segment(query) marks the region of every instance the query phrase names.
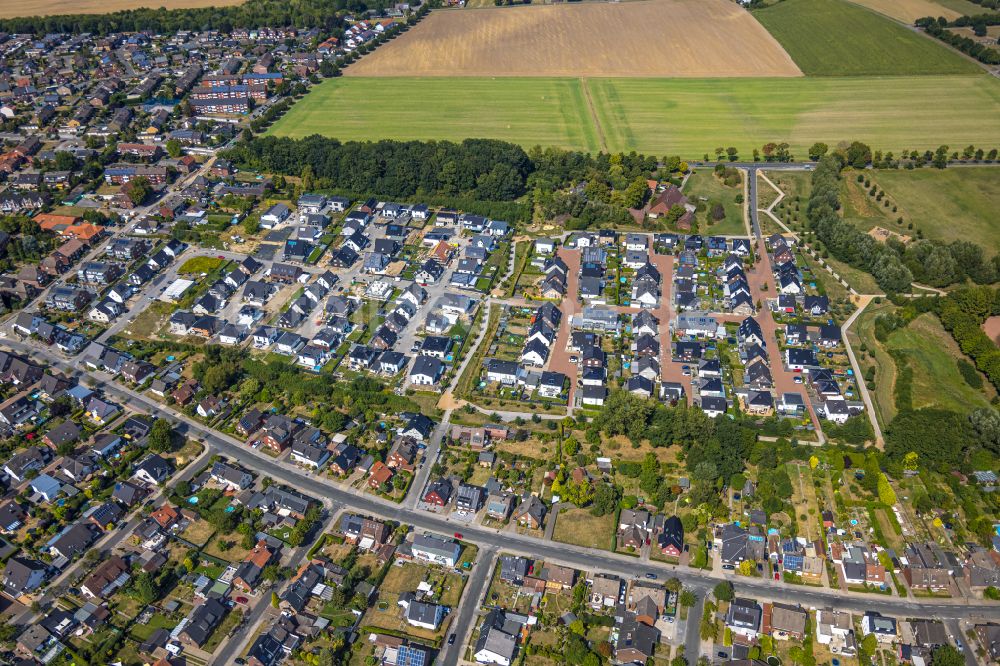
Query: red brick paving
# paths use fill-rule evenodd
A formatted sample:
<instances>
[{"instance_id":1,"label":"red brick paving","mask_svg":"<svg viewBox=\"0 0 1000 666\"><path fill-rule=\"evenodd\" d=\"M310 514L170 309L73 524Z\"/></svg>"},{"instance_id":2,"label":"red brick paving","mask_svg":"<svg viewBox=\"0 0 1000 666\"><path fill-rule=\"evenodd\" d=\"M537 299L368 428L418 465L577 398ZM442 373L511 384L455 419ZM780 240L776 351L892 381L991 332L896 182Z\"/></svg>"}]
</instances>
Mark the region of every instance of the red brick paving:
<instances>
[{"instance_id":1,"label":"red brick paving","mask_svg":"<svg viewBox=\"0 0 1000 666\"><path fill-rule=\"evenodd\" d=\"M568 396L569 411L573 409L578 377L578 368L576 364L570 362L569 358L571 354L568 349L571 327L571 315L579 313L581 309L578 299L581 251L560 247L556 254L564 261L568 269L567 282L567 292L559 306L562 313L562 318L549 361L549 370L563 373L569 378L570 384Z\"/></svg>"},{"instance_id":2,"label":"red brick paving","mask_svg":"<svg viewBox=\"0 0 1000 666\"><path fill-rule=\"evenodd\" d=\"M755 317L759 324L768 342L767 349L770 361L770 368L778 401L783 392L796 392L802 395L816 432L820 432L819 422L812 402L804 384L796 384L793 378L797 375L806 381L805 376L786 370L776 334L778 326L766 304L766 296L776 297L777 293L770 258L760 243L761 251L757 253L757 262L747 275L754 303L760 302L762 307ZM766 284L769 289L765 292L762 288Z\"/></svg>"},{"instance_id":3,"label":"red brick paving","mask_svg":"<svg viewBox=\"0 0 1000 666\"><path fill-rule=\"evenodd\" d=\"M661 354L660 361L662 381L676 382L684 386L689 406L694 403L690 382L693 375L685 377L682 373L682 363L672 362L670 325L676 315L673 304L672 282L675 259L673 255L660 255L650 251L650 262L661 274L661 294L659 304L652 312L659 321L659 329L661 344Z\"/></svg>"},{"instance_id":4,"label":"red brick paving","mask_svg":"<svg viewBox=\"0 0 1000 666\"><path fill-rule=\"evenodd\" d=\"M570 380L568 403L572 409L577 388L578 366L568 360L571 354L568 348L572 315L578 314L583 310L578 298L581 251L562 247L556 252L568 267L567 292L560 305L563 317L549 362L549 370L565 373ZM672 282L675 260L675 256L655 254L651 250L649 260L661 274L661 295L659 304L652 312L659 321L661 344L661 377L663 381L677 382L684 385L689 405L693 402L691 383L693 376L683 376L681 364L671 361L671 344L670 325L676 316L673 305ZM793 378L798 374L785 370L777 336L778 325L766 305L755 316L768 342L767 349L777 397L786 392L802 393L814 426L819 432L819 424L815 409L804 385L795 383ZM753 299L763 305L767 297L776 295L770 260L766 252L760 252L756 264L746 272ZM731 314L711 313L721 322L740 322L744 317ZM638 313L639 308L612 306L620 313ZM767 292L762 289L764 285L768 286Z\"/></svg>"}]
</instances>

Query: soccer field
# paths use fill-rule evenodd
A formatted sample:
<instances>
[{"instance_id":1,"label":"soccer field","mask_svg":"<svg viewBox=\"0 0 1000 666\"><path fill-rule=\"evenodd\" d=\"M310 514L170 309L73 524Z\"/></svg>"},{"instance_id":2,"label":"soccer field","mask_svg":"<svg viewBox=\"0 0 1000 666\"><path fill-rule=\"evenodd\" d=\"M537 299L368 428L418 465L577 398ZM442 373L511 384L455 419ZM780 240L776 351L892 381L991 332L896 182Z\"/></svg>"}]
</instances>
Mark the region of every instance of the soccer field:
<instances>
[{"instance_id":1,"label":"soccer field","mask_svg":"<svg viewBox=\"0 0 1000 666\"><path fill-rule=\"evenodd\" d=\"M799 158L815 140L831 144L858 139L884 151L932 149L940 145L995 147L1000 139L1000 81L988 76L916 76L912 77L850 77L742 79L382 78L343 77L324 81L271 128L273 134L300 137L318 133L344 140L497 138L529 146L537 144L584 150L638 151L662 155L675 153L694 160L720 146L736 146L744 157L767 142L787 142Z\"/></svg>"}]
</instances>

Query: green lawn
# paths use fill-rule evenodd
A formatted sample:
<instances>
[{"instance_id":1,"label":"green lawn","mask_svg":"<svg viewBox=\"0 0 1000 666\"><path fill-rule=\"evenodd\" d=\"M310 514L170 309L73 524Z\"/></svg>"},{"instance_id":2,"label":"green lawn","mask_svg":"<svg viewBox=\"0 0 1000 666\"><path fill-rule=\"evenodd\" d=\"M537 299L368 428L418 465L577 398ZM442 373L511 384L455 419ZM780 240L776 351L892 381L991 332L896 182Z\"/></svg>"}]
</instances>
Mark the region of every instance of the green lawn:
<instances>
[{"instance_id":1,"label":"green lawn","mask_svg":"<svg viewBox=\"0 0 1000 666\"><path fill-rule=\"evenodd\" d=\"M203 256L199 257L194 257L185 261L179 269L179 274L193 274L208 273L220 267L226 260L215 257Z\"/></svg>"},{"instance_id":2,"label":"green lawn","mask_svg":"<svg viewBox=\"0 0 1000 666\"><path fill-rule=\"evenodd\" d=\"M997 212L1000 208L1000 167L905 170L874 173L874 182L886 191L904 219L904 229L894 228L903 233L914 233L905 229L905 224L913 220L915 227L922 230L925 237L946 242L957 240L972 240L983 247L987 254L994 255L1000 252L1000 227L997 223Z\"/></svg>"},{"instance_id":3,"label":"green lawn","mask_svg":"<svg viewBox=\"0 0 1000 666\"><path fill-rule=\"evenodd\" d=\"M767 142L786 141L800 159L816 140L833 145L858 138L881 150L933 149L942 144L992 146L1000 134L1000 81L988 76L912 76L908 77L869 77L758 79L658 79L436 78L374 78L346 77L324 80L272 128L272 133L300 138L317 132L345 140L461 140L470 137L503 139L529 147L539 144L596 152L603 135L609 150L681 155L695 160L719 146L736 146L743 158ZM596 113L591 114L580 91L587 84ZM421 100L413 104L399 102L408 99Z\"/></svg>"},{"instance_id":4,"label":"green lawn","mask_svg":"<svg viewBox=\"0 0 1000 666\"><path fill-rule=\"evenodd\" d=\"M931 40L879 14L841 0L784 0L769 7L757 10L752 13L784 48L807 76L908 75L917 74L963 74L981 71L978 66Z\"/></svg>"},{"instance_id":5,"label":"green lawn","mask_svg":"<svg viewBox=\"0 0 1000 666\"><path fill-rule=\"evenodd\" d=\"M721 179L715 176L713 171L705 169L691 174L685 184L684 192L690 199L707 198L706 211L697 213L699 232L717 235L747 235L743 217L743 205L735 202L736 196L743 193L742 185L727 187ZM726 215L724 219L717 223L709 225L711 206L717 202L723 204Z\"/></svg>"}]
</instances>

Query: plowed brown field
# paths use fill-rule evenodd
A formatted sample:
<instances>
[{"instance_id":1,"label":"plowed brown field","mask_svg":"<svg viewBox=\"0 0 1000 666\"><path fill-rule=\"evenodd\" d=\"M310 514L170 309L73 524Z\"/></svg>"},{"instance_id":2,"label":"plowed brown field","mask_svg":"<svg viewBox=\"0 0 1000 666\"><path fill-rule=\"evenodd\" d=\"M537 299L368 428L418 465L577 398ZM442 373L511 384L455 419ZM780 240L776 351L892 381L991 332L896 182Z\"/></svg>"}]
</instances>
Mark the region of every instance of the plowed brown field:
<instances>
[{"instance_id":1,"label":"plowed brown field","mask_svg":"<svg viewBox=\"0 0 1000 666\"><path fill-rule=\"evenodd\" d=\"M468 76L677 77L795 77L803 74L774 38L749 13L730 0L644 0L621 3L593 3L436 11L404 35L384 45L345 70L347 76Z\"/></svg>"},{"instance_id":2,"label":"plowed brown field","mask_svg":"<svg viewBox=\"0 0 1000 666\"><path fill-rule=\"evenodd\" d=\"M180 9L235 5L241 3L245 0L0 0L0 18L9 18L25 16L72 14L95 14L140 8L153 8Z\"/></svg>"}]
</instances>

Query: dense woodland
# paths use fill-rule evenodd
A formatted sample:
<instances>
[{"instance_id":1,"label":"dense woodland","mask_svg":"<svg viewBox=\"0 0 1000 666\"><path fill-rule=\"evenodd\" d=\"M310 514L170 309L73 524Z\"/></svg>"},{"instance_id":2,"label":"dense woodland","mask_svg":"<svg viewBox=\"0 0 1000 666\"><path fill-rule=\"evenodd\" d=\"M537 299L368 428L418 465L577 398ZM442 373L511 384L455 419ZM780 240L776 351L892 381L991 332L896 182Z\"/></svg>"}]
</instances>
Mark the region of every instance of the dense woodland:
<instances>
[{"instance_id":1,"label":"dense woodland","mask_svg":"<svg viewBox=\"0 0 1000 666\"><path fill-rule=\"evenodd\" d=\"M359 196L373 194L402 200L417 199L485 214L486 202L498 211L495 217L512 222L529 221L534 203L547 218L564 216L567 227L581 229L592 225L629 221L628 208L642 205L650 193L646 179L657 174L659 158L633 153L592 155L575 151L536 147L526 151L518 145L491 139L468 139L458 143L443 141L413 141L343 142L316 135L299 140L275 137L248 137L226 155L241 167L302 178L304 189L334 189ZM687 168L677 157L664 158L664 171Z\"/></svg>"},{"instance_id":2,"label":"dense woodland","mask_svg":"<svg viewBox=\"0 0 1000 666\"><path fill-rule=\"evenodd\" d=\"M907 291L914 280L931 286L942 287L963 282L969 279L979 284L990 284L996 281L1000 268L997 258L987 259L981 247L969 241L956 241L950 244L924 239L906 245L894 239L882 244L840 216L841 169L854 162L851 157L852 152L864 153L867 148L860 144L853 144L849 150L825 157L821 160L812 177L812 190L807 206L807 216L812 230L833 257L873 275L881 288L890 293Z\"/></svg>"},{"instance_id":3,"label":"dense woodland","mask_svg":"<svg viewBox=\"0 0 1000 666\"><path fill-rule=\"evenodd\" d=\"M23 17L0 20L0 32L42 34L66 32L77 33L87 32L102 35L118 32L150 31L171 33L181 30L203 30L212 29L226 31L234 28L282 27L286 26L318 28L322 31L332 31L340 27L342 11L358 12L370 9L383 10L395 4L392 0L249 0L245 3L233 6L167 10L162 8L125 10L106 14L73 14L38 17Z\"/></svg>"}]
</instances>

